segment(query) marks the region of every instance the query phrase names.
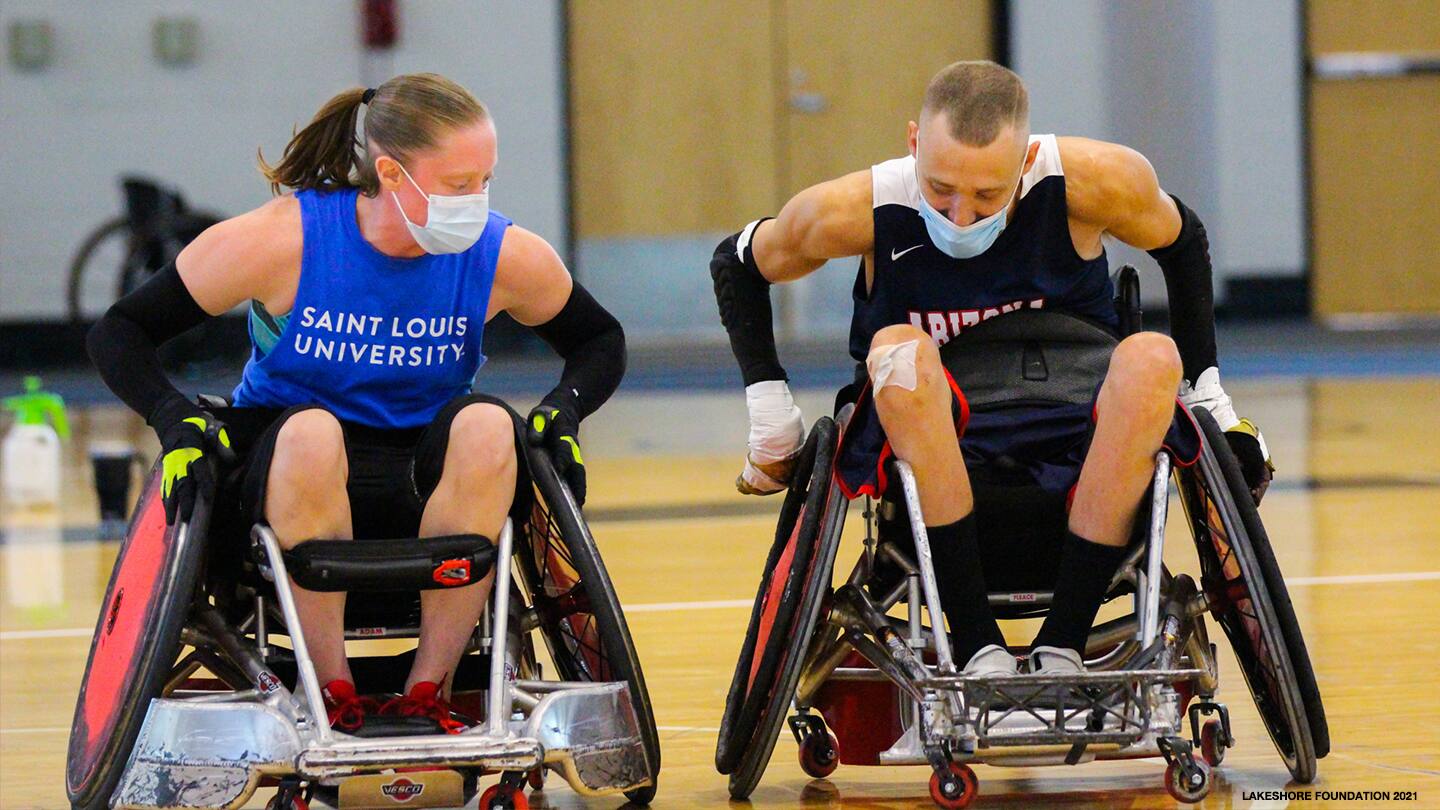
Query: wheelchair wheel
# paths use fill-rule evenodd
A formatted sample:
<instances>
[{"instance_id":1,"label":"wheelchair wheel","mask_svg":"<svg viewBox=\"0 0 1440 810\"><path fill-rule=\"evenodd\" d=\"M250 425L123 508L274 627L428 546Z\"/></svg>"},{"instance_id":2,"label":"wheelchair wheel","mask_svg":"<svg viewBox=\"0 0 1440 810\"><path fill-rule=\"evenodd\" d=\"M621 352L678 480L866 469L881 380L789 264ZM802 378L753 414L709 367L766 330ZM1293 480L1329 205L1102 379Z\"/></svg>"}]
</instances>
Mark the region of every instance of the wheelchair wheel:
<instances>
[{"instance_id":1,"label":"wheelchair wheel","mask_svg":"<svg viewBox=\"0 0 1440 810\"><path fill-rule=\"evenodd\" d=\"M576 681L625 681L629 686L650 768L651 785L627 791L625 795L636 804L648 804L655 794L660 764L660 750L652 707L636 651L618 599L594 540L572 496L543 452L530 451L530 468L539 494L524 541L517 540L518 569L539 620L539 628L561 678Z\"/></svg>"},{"instance_id":2,"label":"wheelchair wheel","mask_svg":"<svg viewBox=\"0 0 1440 810\"><path fill-rule=\"evenodd\" d=\"M191 520L167 528L160 488L160 467L157 460L120 548L102 605L78 697L67 754L66 791L74 808L105 809L121 778L152 699L160 696L181 648L180 638L197 585L210 509L210 493L198 498Z\"/></svg>"},{"instance_id":3,"label":"wheelchair wheel","mask_svg":"<svg viewBox=\"0 0 1440 810\"><path fill-rule=\"evenodd\" d=\"M1288 592L1252 497L1222 431L1209 412L1199 406L1193 410L1205 443L1199 464L1181 476L1181 495L1196 538L1203 584L1212 615L1228 637L1265 726L1294 779L1310 784L1317 776L1316 760L1329 752L1329 734L1318 685Z\"/></svg>"},{"instance_id":4,"label":"wheelchair wheel","mask_svg":"<svg viewBox=\"0 0 1440 810\"><path fill-rule=\"evenodd\" d=\"M765 770L785 720L823 603L831 589L831 575L847 503L832 482L838 430L833 420L824 417L816 422L797 462L796 473L782 506L774 542L761 581L720 726L716 757L717 770L730 774L729 791L733 799L748 798Z\"/></svg>"}]
</instances>

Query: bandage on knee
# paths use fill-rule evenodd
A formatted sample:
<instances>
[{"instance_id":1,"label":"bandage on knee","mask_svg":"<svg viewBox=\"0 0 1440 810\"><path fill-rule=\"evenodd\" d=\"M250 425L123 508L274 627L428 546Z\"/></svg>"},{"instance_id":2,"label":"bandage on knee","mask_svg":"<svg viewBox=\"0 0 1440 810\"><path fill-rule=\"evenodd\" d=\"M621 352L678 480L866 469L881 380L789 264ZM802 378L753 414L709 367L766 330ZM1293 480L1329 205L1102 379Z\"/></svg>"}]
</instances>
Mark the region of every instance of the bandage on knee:
<instances>
[{"instance_id":1,"label":"bandage on knee","mask_svg":"<svg viewBox=\"0 0 1440 810\"><path fill-rule=\"evenodd\" d=\"M873 390L877 393L887 386L894 386L913 392L917 386L916 356L919 340L911 340L902 343L882 345L872 348L866 359L866 366L872 381Z\"/></svg>"}]
</instances>

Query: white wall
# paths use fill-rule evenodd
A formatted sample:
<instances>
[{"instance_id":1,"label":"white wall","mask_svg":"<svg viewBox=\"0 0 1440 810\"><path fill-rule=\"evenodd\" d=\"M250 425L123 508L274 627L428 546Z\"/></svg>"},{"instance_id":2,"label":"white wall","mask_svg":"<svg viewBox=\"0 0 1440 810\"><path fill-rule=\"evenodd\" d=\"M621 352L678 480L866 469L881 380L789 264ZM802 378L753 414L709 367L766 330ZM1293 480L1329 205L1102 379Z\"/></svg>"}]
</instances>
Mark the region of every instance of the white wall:
<instances>
[{"instance_id":1,"label":"white wall","mask_svg":"<svg viewBox=\"0 0 1440 810\"><path fill-rule=\"evenodd\" d=\"M1011 0L1012 64L1030 88L1033 130L1114 140L1137 148L1154 162L1163 185L1197 211L1209 230L1218 294L1224 295L1224 279L1240 275L1301 276L1305 268L1300 4L1291 2L1151 0ZM1135 263L1145 271L1146 300L1163 300L1163 285L1151 259L1120 244L1109 248L1112 264Z\"/></svg>"},{"instance_id":2,"label":"white wall","mask_svg":"<svg viewBox=\"0 0 1440 810\"><path fill-rule=\"evenodd\" d=\"M296 124L304 124L330 95L348 86L381 80L394 71L436 70L462 82L493 109L501 137L501 162L493 192L494 206L567 251L560 0L488 2L445 0L400 4L400 43L391 56L367 57L360 43L358 3L263 0L221 4L165 0L115 0L105 3L47 0L7 0L0 8L0 30L16 19L48 19L54 31L56 60L43 72L18 72L0 58L0 165L5 180L0 199L0 320L54 319L63 313L64 272L73 249L92 227L121 210L116 176L124 172L147 173L180 188L193 204L233 215L266 201L270 192L253 165L257 145L274 160ZM151 26L157 15L189 15L199 22L201 44L197 64L183 68L162 67L151 55Z\"/></svg>"}]
</instances>

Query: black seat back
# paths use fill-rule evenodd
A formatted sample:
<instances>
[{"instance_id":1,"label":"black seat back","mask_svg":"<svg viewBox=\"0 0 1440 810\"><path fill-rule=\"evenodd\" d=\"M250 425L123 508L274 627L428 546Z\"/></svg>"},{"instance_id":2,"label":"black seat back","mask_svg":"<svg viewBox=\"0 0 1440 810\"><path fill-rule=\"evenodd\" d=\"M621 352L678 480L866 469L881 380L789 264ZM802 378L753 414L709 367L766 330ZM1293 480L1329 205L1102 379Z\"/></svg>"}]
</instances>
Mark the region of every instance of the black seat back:
<instances>
[{"instance_id":1,"label":"black seat back","mask_svg":"<svg viewBox=\"0 0 1440 810\"><path fill-rule=\"evenodd\" d=\"M968 329L940 348L941 360L963 392L973 412L1018 405L1085 405L1091 403L1108 367L1109 358L1119 339L1106 328L1078 317L1054 311L1024 309L995 317Z\"/></svg>"}]
</instances>

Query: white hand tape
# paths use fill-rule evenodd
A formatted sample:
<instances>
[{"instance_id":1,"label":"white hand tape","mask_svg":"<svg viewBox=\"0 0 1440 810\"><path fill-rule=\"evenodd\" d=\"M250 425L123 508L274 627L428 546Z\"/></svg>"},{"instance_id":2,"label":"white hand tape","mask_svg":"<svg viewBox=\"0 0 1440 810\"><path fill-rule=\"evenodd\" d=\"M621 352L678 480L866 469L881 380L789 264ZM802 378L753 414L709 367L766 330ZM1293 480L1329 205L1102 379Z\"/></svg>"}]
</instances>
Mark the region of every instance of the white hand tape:
<instances>
[{"instance_id":1,"label":"white hand tape","mask_svg":"<svg viewBox=\"0 0 1440 810\"><path fill-rule=\"evenodd\" d=\"M756 383L745 388L750 425L748 441L749 460L762 464L785 460L795 455L804 443L805 432L802 413L795 404L787 383L781 379Z\"/></svg>"},{"instance_id":2,"label":"white hand tape","mask_svg":"<svg viewBox=\"0 0 1440 810\"><path fill-rule=\"evenodd\" d=\"M1181 402L1189 409L1199 404L1209 410L1222 430L1228 430L1240 424L1240 419L1235 413L1231 399L1220 385L1218 368L1212 366L1202 372L1192 386L1190 381L1182 380L1180 391Z\"/></svg>"}]
</instances>

